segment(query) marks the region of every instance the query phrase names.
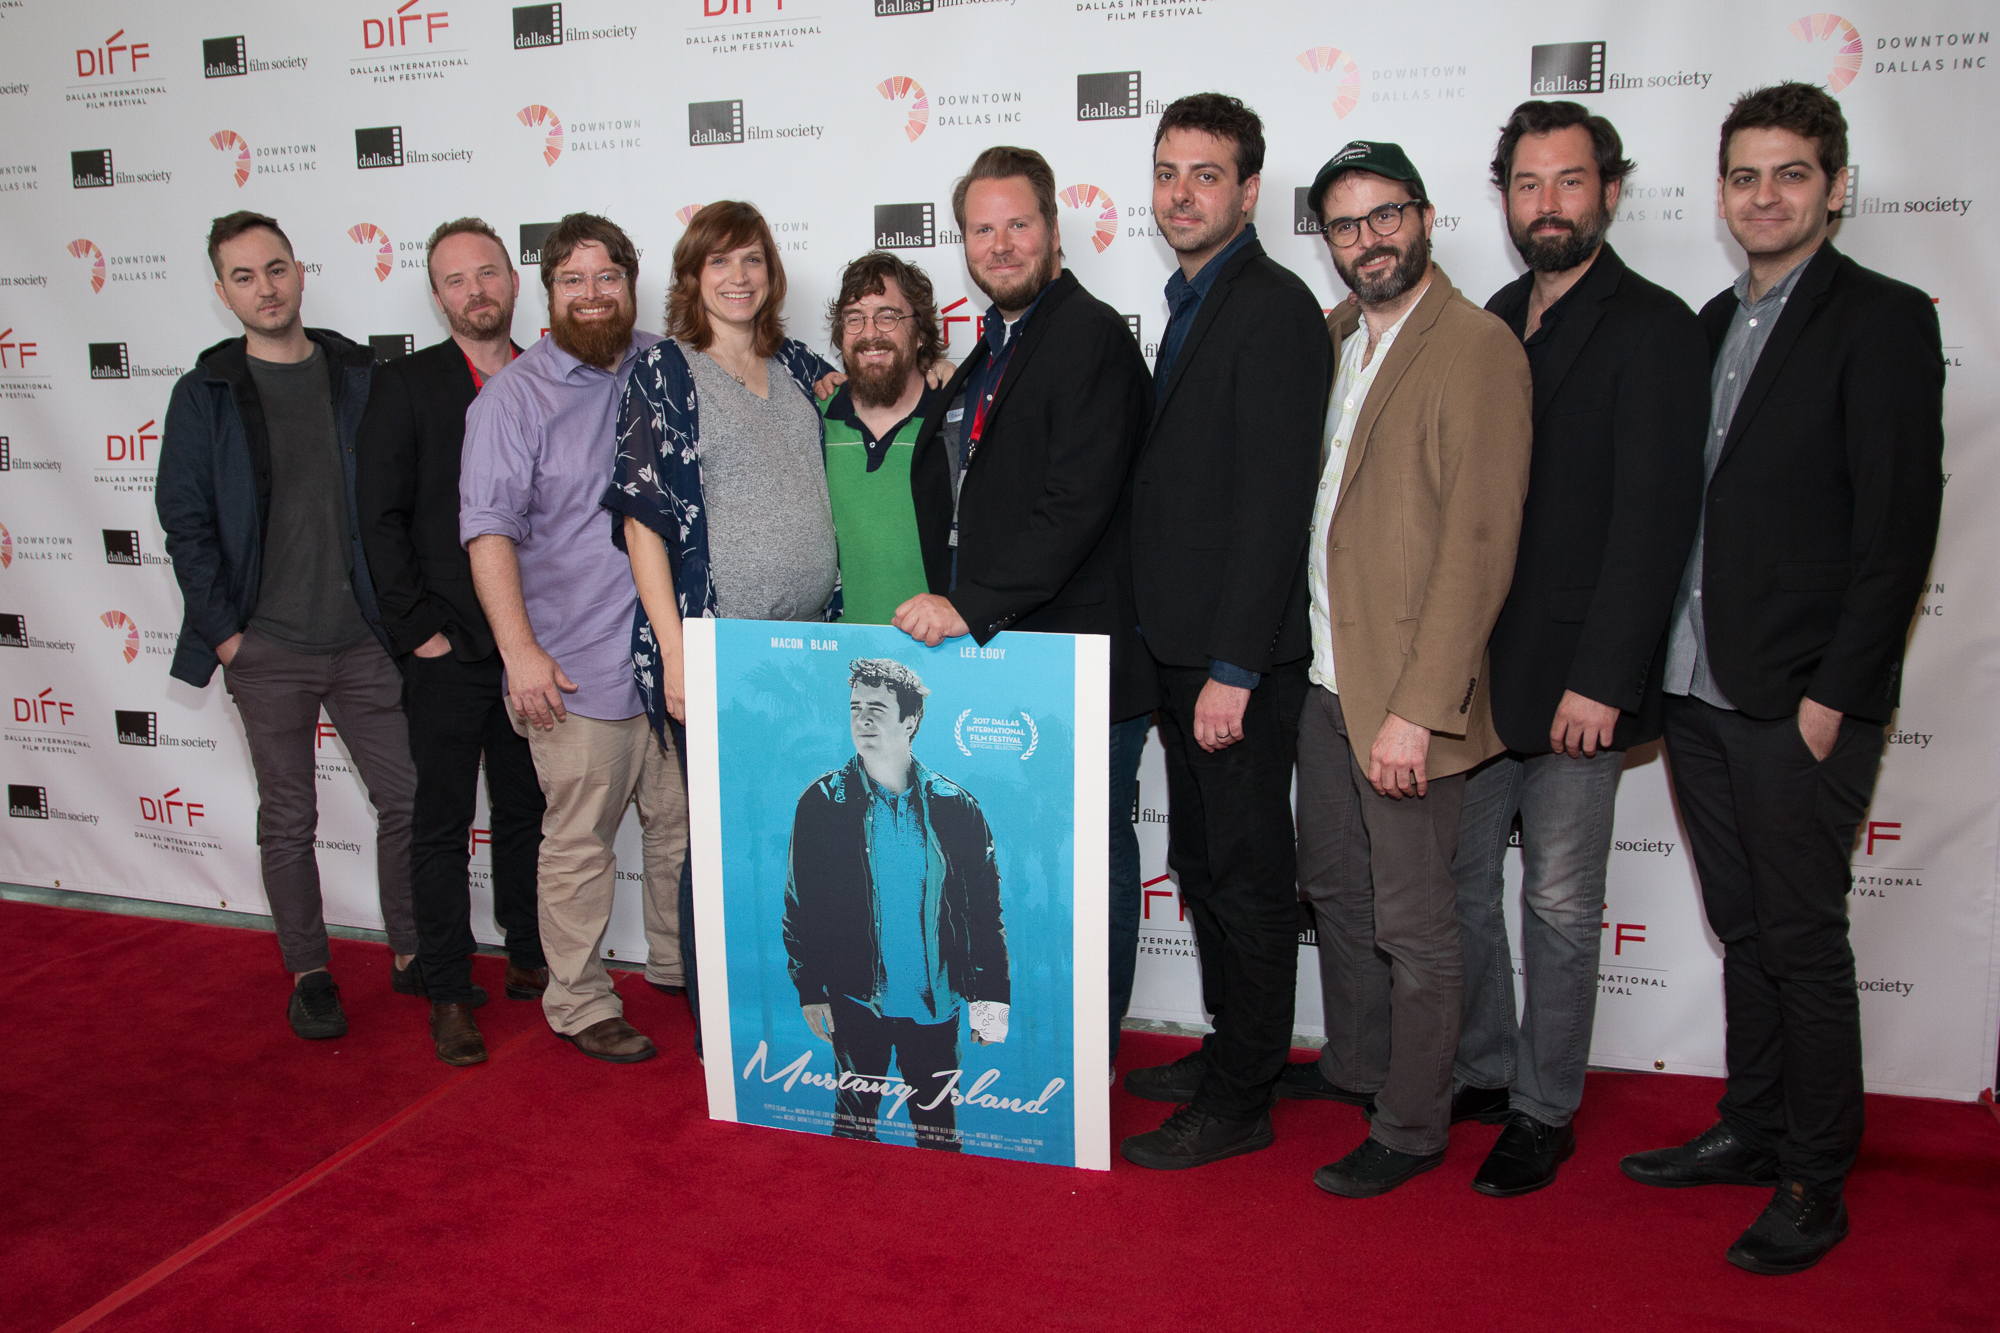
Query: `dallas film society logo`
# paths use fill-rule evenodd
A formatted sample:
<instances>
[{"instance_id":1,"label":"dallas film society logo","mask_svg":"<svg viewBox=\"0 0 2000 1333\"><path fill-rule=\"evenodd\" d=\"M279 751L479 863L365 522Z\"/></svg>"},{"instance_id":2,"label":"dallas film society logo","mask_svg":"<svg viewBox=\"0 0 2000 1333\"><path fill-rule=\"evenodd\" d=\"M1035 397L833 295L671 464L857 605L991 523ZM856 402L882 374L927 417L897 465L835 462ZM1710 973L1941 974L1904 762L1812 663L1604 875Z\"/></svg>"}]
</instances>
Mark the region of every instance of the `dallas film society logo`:
<instances>
[{"instance_id":1,"label":"dallas film society logo","mask_svg":"<svg viewBox=\"0 0 2000 1333\"><path fill-rule=\"evenodd\" d=\"M185 368L174 366L146 366L136 363L130 356L127 343L122 342L88 343L89 377L93 380L117 380L138 378L179 377Z\"/></svg>"},{"instance_id":2,"label":"dallas film society logo","mask_svg":"<svg viewBox=\"0 0 2000 1333\"><path fill-rule=\"evenodd\" d=\"M63 469L60 459L37 459L17 454L10 436L0 435L0 473L19 471L42 471L59 474Z\"/></svg>"},{"instance_id":3,"label":"dallas film society logo","mask_svg":"<svg viewBox=\"0 0 2000 1333\"><path fill-rule=\"evenodd\" d=\"M745 143L743 102L739 99L690 103L688 109L690 146L702 146Z\"/></svg>"},{"instance_id":4,"label":"dallas film society logo","mask_svg":"<svg viewBox=\"0 0 2000 1333\"><path fill-rule=\"evenodd\" d=\"M567 41L573 43L594 40L616 39L633 40L637 34L636 25L619 25L603 28L564 28L564 6L558 3L514 7L512 11L513 27L513 46L517 51L561 46Z\"/></svg>"},{"instance_id":5,"label":"dallas film society logo","mask_svg":"<svg viewBox=\"0 0 2000 1333\"><path fill-rule=\"evenodd\" d=\"M216 740L206 738L168 735L160 730L156 711L116 709L114 713L115 735L117 743L121 745L154 748L194 748L213 751L217 746Z\"/></svg>"},{"instance_id":6,"label":"dallas film society logo","mask_svg":"<svg viewBox=\"0 0 2000 1333\"><path fill-rule=\"evenodd\" d=\"M1586 41L1533 46L1531 53L1531 92L1538 96L1557 96L1605 92L1605 42L1601 41Z\"/></svg>"},{"instance_id":7,"label":"dallas film society logo","mask_svg":"<svg viewBox=\"0 0 2000 1333\"><path fill-rule=\"evenodd\" d=\"M74 652L75 646L74 641L46 640L35 636L31 633L24 615L17 613L0 613L0 647L8 647L66 652Z\"/></svg>"},{"instance_id":8,"label":"dallas film society logo","mask_svg":"<svg viewBox=\"0 0 2000 1333\"><path fill-rule=\"evenodd\" d=\"M168 565L172 562L165 557L142 551L138 530L116 530L106 529L101 532L107 564L134 567L145 565Z\"/></svg>"},{"instance_id":9,"label":"dallas film society logo","mask_svg":"<svg viewBox=\"0 0 2000 1333\"><path fill-rule=\"evenodd\" d=\"M167 184L171 182L173 172L161 170L138 172L116 171L111 148L76 151L71 152L72 186L77 189L110 188L116 185L155 184Z\"/></svg>"},{"instance_id":10,"label":"dallas film society logo","mask_svg":"<svg viewBox=\"0 0 2000 1333\"><path fill-rule=\"evenodd\" d=\"M935 205L928 203L875 205L874 210L874 245L881 249L930 248L936 246Z\"/></svg>"},{"instance_id":11,"label":"dallas film society logo","mask_svg":"<svg viewBox=\"0 0 2000 1333\"><path fill-rule=\"evenodd\" d=\"M1128 71L1077 75L1077 120L1138 119L1142 113L1141 72Z\"/></svg>"},{"instance_id":12,"label":"dallas film society logo","mask_svg":"<svg viewBox=\"0 0 2000 1333\"><path fill-rule=\"evenodd\" d=\"M205 79L236 77L257 73L305 69L309 62L306 56L290 56L269 60L255 59L248 56L245 39L242 35L206 39L202 40L203 71Z\"/></svg>"},{"instance_id":13,"label":"dallas film society logo","mask_svg":"<svg viewBox=\"0 0 2000 1333\"><path fill-rule=\"evenodd\" d=\"M354 130L357 169L399 168L404 166L446 163L470 164L475 150L467 148L445 149L430 151L405 151L402 126L385 126ZM559 140L560 125L556 127Z\"/></svg>"},{"instance_id":14,"label":"dallas film society logo","mask_svg":"<svg viewBox=\"0 0 2000 1333\"><path fill-rule=\"evenodd\" d=\"M541 248L546 239L559 224L554 222L519 225L519 241L517 261L522 267L537 266L541 263Z\"/></svg>"}]
</instances>

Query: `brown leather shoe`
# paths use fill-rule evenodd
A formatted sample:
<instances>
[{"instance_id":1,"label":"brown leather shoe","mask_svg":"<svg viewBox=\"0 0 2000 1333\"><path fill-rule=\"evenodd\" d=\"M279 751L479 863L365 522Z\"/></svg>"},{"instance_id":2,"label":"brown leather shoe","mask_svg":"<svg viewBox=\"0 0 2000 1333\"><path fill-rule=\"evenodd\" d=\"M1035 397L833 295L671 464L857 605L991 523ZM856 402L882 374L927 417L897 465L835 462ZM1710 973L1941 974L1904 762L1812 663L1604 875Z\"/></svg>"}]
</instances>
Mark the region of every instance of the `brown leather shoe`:
<instances>
[{"instance_id":1,"label":"brown leather shoe","mask_svg":"<svg viewBox=\"0 0 2000 1333\"><path fill-rule=\"evenodd\" d=\"M658 1053L652 1041L619 1017L602 1020L575 1034L556 1034L574 1045L583 1053L597 1059L614 1063L633 1063L649 1059Z\"/></svg>"},{"instance_id":2,"label":"brown leather shoe","mask_svg":"<svg viewBox=\"0 0 2000 1333\"><path fill-rule=\"evenodd\" d=\"M473 1006L461 1003L450 1004L432 1003L430 1025L437 1056L445 1063L455 1066L467 1066L483 1062L488 1058L485 1044L473 1016Z\"/></svg>"},{"instance_id":3,"label":"brown leather shoe","mask_svg":"<svg viewBox=\"0 0 2000 1333\"><path fill-rule=\"evenodd\" d=\"M511 960L507 963L505 977L505 991L507 998L515 1000L530 1000L539 998L545 990L549 979L548 967L544 966L537 968L523 968L515 965Z\"/></svg>"}]
</instances>

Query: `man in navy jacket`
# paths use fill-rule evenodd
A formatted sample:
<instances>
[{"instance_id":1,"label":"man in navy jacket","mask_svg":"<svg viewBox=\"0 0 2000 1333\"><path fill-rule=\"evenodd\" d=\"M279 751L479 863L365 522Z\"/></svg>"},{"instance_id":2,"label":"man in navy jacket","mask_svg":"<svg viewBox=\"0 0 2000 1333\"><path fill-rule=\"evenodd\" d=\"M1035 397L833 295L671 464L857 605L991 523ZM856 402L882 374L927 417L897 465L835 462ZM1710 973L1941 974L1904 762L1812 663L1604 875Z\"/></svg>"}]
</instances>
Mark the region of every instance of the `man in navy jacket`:
<instances>
[{"instance_id":1,"label":"man in navy jacket","mask_svg":"<svg viewBox=\"0 0 2000 1333\"><path fill-rule=\"evenodd\" d=\"M241 211L216 220L207 242L219 296L243 326L244 336L209 347L174 387L162 442L155 503L183 597L185 617L170 673L196 687L206 686L219 662L244 724L259 791L258 835L263 881L285 965L296 980L287 1015L301 1038L333 1038L348 1030L331 976L316 857L316 726L324 706L362 777L378 816L377 869L383 916L401 980L417 947L410 893L410 831L415 779L400 700L401 680L387 649L356 520L354 442L370 386L370 353L336 333L302 325L303 273L284 234L270 217Z\"/></svg>"}]
</instances>

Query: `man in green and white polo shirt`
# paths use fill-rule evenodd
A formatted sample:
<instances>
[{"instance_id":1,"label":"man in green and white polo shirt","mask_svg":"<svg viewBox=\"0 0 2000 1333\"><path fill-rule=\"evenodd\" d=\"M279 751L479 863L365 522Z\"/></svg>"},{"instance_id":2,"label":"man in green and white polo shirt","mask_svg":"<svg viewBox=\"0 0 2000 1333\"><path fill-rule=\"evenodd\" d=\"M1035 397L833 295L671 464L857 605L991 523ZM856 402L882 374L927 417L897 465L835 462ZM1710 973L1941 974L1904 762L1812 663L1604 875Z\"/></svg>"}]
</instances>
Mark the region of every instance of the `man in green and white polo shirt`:
<instances>
[{"instance_id":1,"label":"man in green and white polo shirt","mask_svg":"<svg viewBox=\"0 0 2000 1333\"><path fill-rule=\"evenodd\" d=\"M942 342L931 282L921 270L891 254L875 250L849 264L828 314L832 336L844 364L846 382L823 404L828 486L838 543L845 622L888 624L901 603L928 591L909 480L914 446L929 417L945 409L943 390L926 388L924 368L940 360Z\"/></svg>"}]
</instances>

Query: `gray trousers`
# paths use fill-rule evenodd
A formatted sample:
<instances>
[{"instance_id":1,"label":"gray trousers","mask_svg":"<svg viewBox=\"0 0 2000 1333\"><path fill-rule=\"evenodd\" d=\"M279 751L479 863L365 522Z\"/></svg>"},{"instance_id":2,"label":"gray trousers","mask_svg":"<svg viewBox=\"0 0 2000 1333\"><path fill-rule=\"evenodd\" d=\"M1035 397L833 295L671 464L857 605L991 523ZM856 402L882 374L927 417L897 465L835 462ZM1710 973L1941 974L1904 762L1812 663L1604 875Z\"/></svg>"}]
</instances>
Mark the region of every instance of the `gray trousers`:
<instances>
[{"instance_id":1,"label":"gray trousers","mask_svg":"<svg viewBox=\"0 0 2000 1333\"><path fill-rule=\"evenodd\" d=\"M1397 1151L1428 1156L1446 1148L1463 985L1452 861L1456 851L1466 776L1429 777L1426 797L1394 799L1378 795L1368 781L1365 760L1374 736L1350 739L1337 695L1315 685L1307 697L1298 732L1298 876L1300 888L1315 914L1327 1041L1320 1059L1321 1072L1336 1086L1376 1096L1370 1137Z\"/></svg>"},{"instance_id":2,"label":"gray trousers","mask_svg":"<svg viewBox=\"0 0 2000 1333\"><path fill-rule=\"evenodd\" d=\"M392 951L413 955L419 946L412 907L411 834L416 777L401 700L403 681L392 660L372 635L354 646L328 654L297 653L253 632L246 632L223 677L244 724L258 787L258 840L263 881L286 970L300 972L326 966L330 959L315 846L317 823L316 729L322 705L360 775L378 819L376 854L380 907Z\"/></svg>"}]
</instances>

